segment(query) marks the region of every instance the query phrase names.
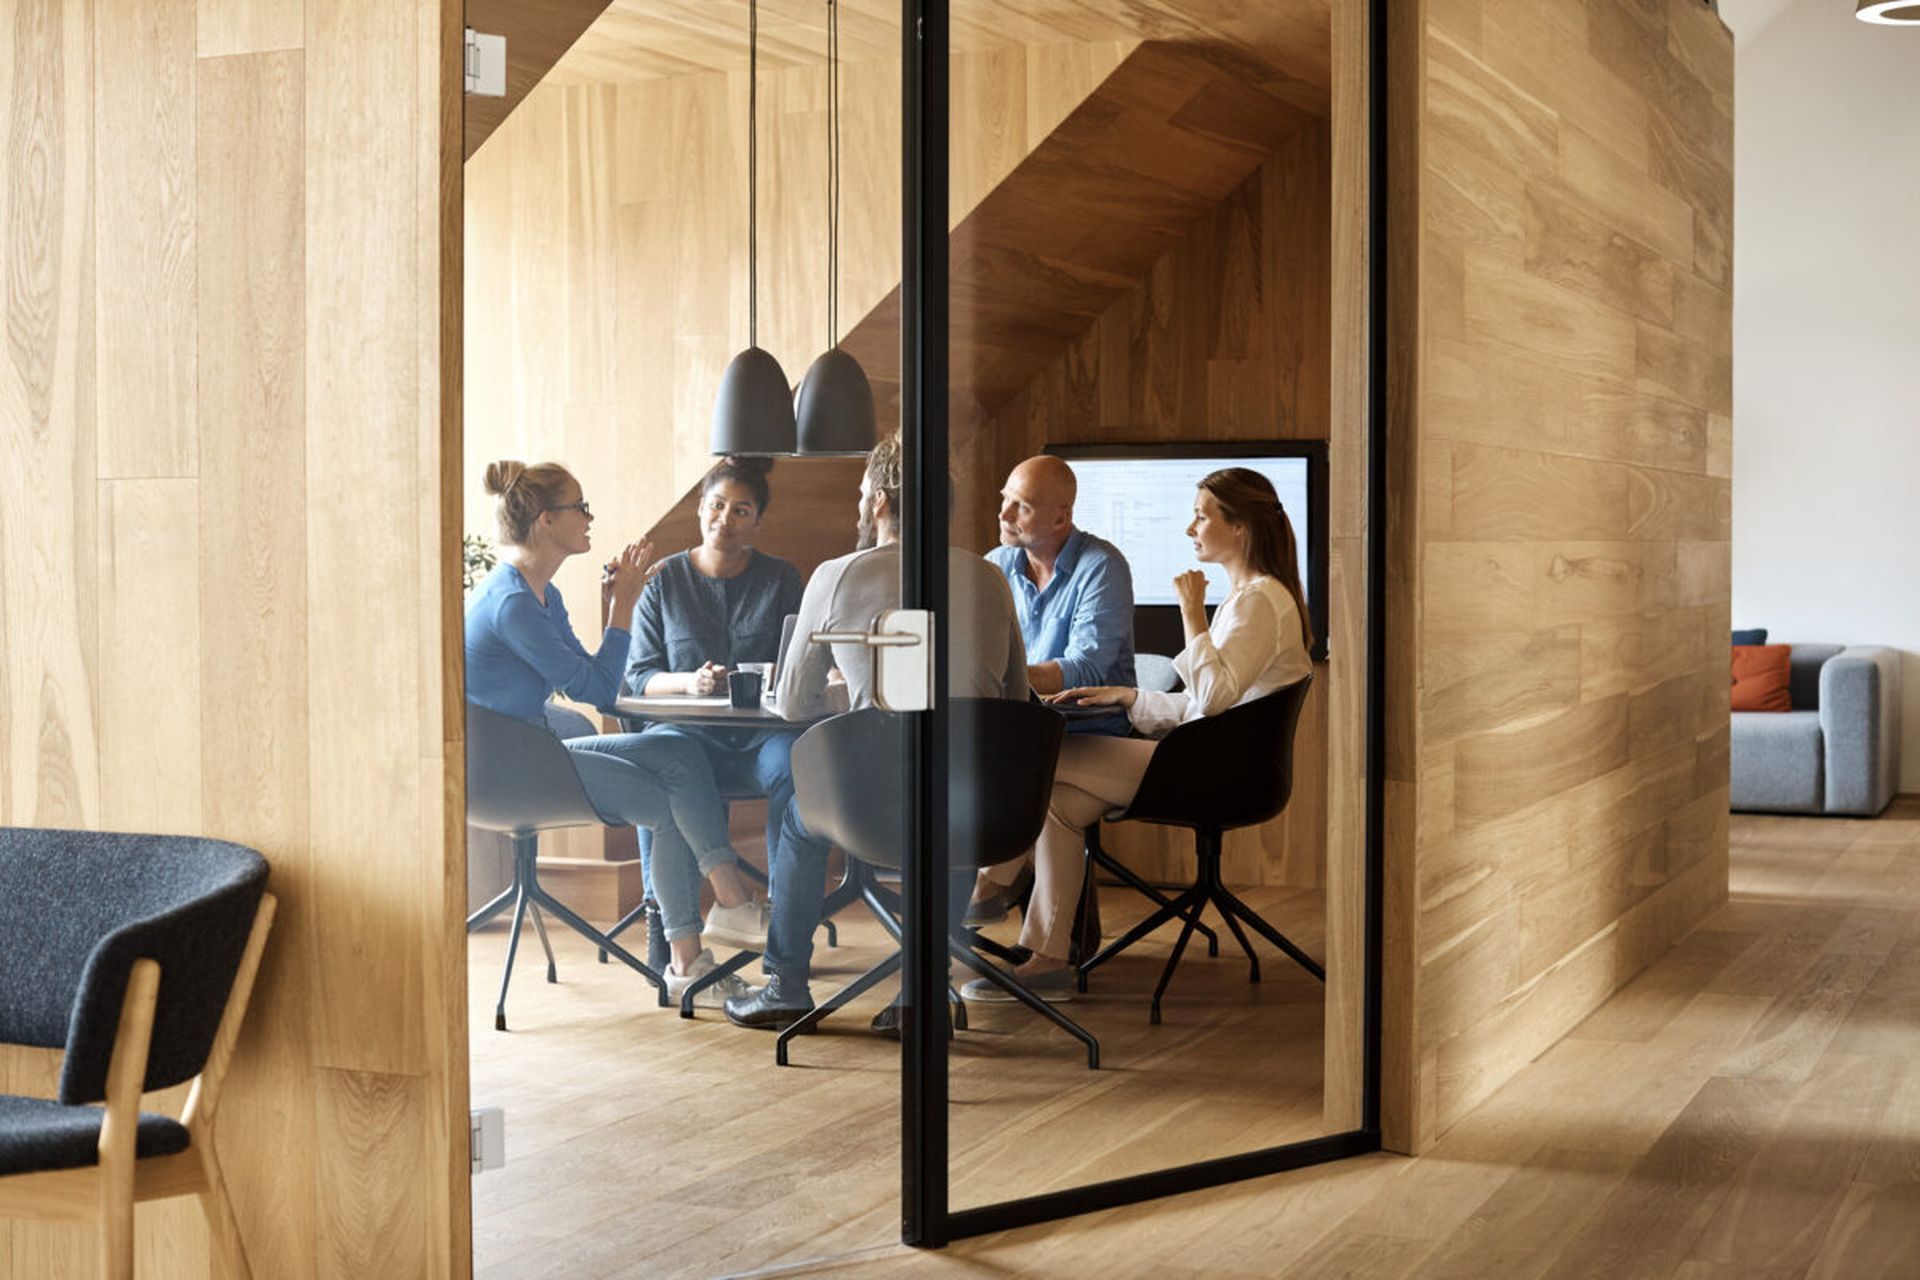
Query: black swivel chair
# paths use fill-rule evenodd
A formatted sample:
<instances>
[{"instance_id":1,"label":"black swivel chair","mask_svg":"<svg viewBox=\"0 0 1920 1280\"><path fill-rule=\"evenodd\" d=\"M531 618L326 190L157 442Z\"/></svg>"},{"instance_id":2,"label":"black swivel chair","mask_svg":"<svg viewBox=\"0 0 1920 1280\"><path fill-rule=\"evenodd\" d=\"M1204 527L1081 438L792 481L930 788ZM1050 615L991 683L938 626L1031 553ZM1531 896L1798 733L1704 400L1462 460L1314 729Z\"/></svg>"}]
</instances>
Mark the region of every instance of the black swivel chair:
<instances>
[{"instance_id":1,"label":"black swivel chair","mask_svg":"<svg viewBox=\"0 0 1920 1280\"><path fill-rule=\"evenodd\" d=\"M1098 922L1098 885L1095 874L1103 870L1121 885L1132 889L1162 908L1173 902L1161 886L1150 883L1105 851L1101 840L1100 823L1096 822L1087 829L1085 841L1085 870L1080 911L1083 917ZM1180 682L1173 659L1157 653L1136 653L1135 682L1139 689L1170 693ZM1202 922L1195 929L1206 940L1209 956L1218 956L1218 936ZM1096 937L1078 959L1084 961L1100 948ZM1082 972L1078 985L1082 993L1087 990L1086 978Z\"/></svg>"},{"instance_id":2,"label":"black swivel chair","mask_svg":"<svg viewBox=\"0 0 1920 1280\"><path fill-rule=\"evenodd\" d=\"M1063 717L1042 705L1001 699L958 699L951 702L950 733L949 850L954 872L972 871L1020 856L1032 847L1043 826L1064 725ZM904 796L911 724L904 716L870 708L821 721L802 735L793 753L797 805L809 831L840 846L863 870L852 878L875 913L887 923L897 905L875 892L871 870L901 870L906 846ZM1086 1045L1089 1069L1099 1067L1098 1040L990 961L965 937L949 937L951 956ZM902 955L897 951L780 1033L776 1045L776 1063L787 1066L789 1042L900 969Z\"/></svg>"},{"instance_id":3,"label":"black swivel chair","mask_svg":"<svg viewBox=\"0 0 1920 1280\"><path fill-rule=\"evenodd\" d=\"M509 835L513 840L514 878L508 889L467 918L469 931L481 926L512 905L514 913L496 1013L496 1030L506 1030L505 1002L523 923L530 907L543 907L576 932L636 970L657 988L659 1005L668 1005L665 978L549 894L538 882L537 838L540 831L586 825L625 825L601 813L592 803L565 747L548 729L470 703L466 703L467 821L472 826ZM534 922L548 957L547 981L557 982L557 968L537 913Z\"/></svg>"},{"instance_id":4,"label":"black swivel chair","mask_svg":"<svg viewBox=\"0 0 1920 1280\"><path fill-rule=\"evenodd\" d=\"M1224 831L1265 822L1283 811L1291 795L1295 732L1312 676L1228 711L1179 725L1158 745L1131 804L1105 815L1105 821L1132 820L1191 828L1195 834L1197 869L1193 884L1082 964L1077 972L1083 988L1088 974L1172 918L1183 919L1183 928L1152 997L1151 1022L1161 1022L1161 999L1207 904L1215 907L1250 961L1250 981L1260 979L1259 961L1241 925L1249 926L1323 982L1323 968L1224 886L1220 866Z\"/></svg>"}]
</instances>

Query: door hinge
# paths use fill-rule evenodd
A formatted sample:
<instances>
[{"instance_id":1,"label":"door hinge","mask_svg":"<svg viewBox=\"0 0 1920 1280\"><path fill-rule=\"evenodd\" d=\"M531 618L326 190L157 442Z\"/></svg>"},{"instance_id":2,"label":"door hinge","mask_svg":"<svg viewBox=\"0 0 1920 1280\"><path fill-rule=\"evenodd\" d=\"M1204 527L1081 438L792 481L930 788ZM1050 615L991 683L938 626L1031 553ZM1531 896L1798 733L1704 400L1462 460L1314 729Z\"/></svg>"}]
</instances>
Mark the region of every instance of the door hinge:
<instances>
[{"instance_id":1,"label":"door hinge","mask_svg":"<svg viewBox=\"0 0 1920 1280\"><path fill-rule=\"evenodd\" d=\"M484 1107L470 1110L470 1172L474 1175L487 1170L505 1167L504 1110L498 1107Z\"/></svg>"},{"instance_id":2,"label":"door hinge","mask_svg":"<svg viewBox=\"0 0 1920 1280\"><path fill-rule=\"evenodd\" d=\"M485 34L466 27L464 45L465 92L478 96L504 97L506 92L506 38L502 35Z\"/></svg>"}]
</instances>

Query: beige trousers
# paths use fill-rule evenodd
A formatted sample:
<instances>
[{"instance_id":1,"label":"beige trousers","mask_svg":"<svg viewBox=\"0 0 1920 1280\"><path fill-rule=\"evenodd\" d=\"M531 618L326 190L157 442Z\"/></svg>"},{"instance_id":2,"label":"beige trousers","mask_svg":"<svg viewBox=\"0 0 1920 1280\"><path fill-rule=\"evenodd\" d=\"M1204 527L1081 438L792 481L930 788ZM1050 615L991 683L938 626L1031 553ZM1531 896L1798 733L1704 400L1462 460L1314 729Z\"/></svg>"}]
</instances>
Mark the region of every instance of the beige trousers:
<instances>
[{"instance_id":1,"label":"beige trousers","mask_svg":"<svg viewBox=\"0 0 1920 1280\"><path fill-rule=\"evenodd\" d=\"M1063 961L1069 956L1074 918L1084 880L1084 831L1108 810L1128 804L1135 795L1157 743L1152 740L1087 734L1067 736L1061 747L1045 825L1033 853L983 870L982 882L1001 888L1012 884L1029 855L1035 860L1035 884L1020 936L1021 945L1048 959Z\"/></svg>"}]
</instances>

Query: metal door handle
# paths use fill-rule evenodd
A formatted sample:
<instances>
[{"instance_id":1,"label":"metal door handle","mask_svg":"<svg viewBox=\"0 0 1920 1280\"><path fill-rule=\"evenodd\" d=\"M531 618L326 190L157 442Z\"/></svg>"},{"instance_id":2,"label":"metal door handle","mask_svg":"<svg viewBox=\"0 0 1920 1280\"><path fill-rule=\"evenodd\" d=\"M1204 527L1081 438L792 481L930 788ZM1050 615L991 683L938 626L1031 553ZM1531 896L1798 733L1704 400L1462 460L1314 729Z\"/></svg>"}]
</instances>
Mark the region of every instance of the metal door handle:
<instances>
[{"instance_id":1,"label":"metal door handle","mask_svg":"<svg viewBox=\"0 0 1920 1280\"><path fill-rule=\"evenodd\" d=\"M816 644L857 644L873 647L888 647L913 646L921 643L921 636L908 632L819 631L809 633L810 642Z\"/></svg>"}]
</instances>

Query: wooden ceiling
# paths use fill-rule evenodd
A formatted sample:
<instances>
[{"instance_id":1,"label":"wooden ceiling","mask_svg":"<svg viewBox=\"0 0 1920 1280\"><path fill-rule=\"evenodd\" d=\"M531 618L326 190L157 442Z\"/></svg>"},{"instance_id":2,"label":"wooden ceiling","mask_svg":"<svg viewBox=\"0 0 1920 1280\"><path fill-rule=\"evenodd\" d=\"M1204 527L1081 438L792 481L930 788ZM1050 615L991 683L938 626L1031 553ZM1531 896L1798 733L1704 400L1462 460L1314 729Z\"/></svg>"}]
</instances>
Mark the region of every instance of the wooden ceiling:
<instances>
[{"instance_id":1,"label":"wooden ceiling","mask_svg":"<svg viewBox=\"0 0 1920 1280\"><path fill-rule=\"evenodd\" d=\"M956 50L970 50L1017 44L1039 45L1103 41L1126 38L1240 44L1276 66L1325 86L1330 0L973 0L954 0L950 7L950 41ZM705 72L746 70L748 55L748 5L745 0L615 0L555 68L555 76L574 83L615 81ZM762 67L814 64L824 60L826 0L761 0L759 16ZM848 62L896 58L901 48L900 0L839 0L841 55Z\"/></svg>"},{"instance_id":2,"label":"wooden ceiling","mask_svg":"<svg viewBox=\"0 0 1920 1280\"><path fill-rule=\"evenodd\" d=\"M1243 56L1234 50L1154 42L1140 45L1088 98L954 229L950 245L952 419L956 431L995 412L1148 272L1158 260L1250 175L1294 129L1319 126L1314 116L1255 82ZM898 421L899 294L897 289L849 332L842 345L862 362L874 384L885 428Z\"/></svg>"},{"instance_id":3,"label":"wooden ceiling","mask_svg":"<svg viewBox=\"0 0 1920 1280\"><path fill-rule=\"evenodd\" d=\"M748 0L468 0L468 25L508 36L509 84L506 99L467 99L466 153L469 157L535 83L594 84L747 69ZM1236 50L1265 89L1314 114L1324 114L1330 52L1330 0L952 0L951 41L957 50L1134 39ZM760 65L768 69L820 63L825 57L826 0L760 0ZM845 62L893 59L900 53L900 0L839 0L841 49Z\"/></svg>"}]
</instances>

